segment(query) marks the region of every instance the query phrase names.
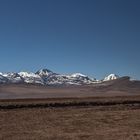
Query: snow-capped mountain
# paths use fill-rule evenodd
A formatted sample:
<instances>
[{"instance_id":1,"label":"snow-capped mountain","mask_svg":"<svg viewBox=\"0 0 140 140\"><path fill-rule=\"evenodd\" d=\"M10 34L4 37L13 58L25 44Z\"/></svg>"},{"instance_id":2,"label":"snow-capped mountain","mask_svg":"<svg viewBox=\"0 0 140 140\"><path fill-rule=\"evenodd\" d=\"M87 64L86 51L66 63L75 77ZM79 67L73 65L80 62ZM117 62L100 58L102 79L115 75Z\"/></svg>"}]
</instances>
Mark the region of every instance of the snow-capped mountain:
<instances>
[{"instance_id":1,"label":"snow-capped mountain","mask_svg":"<svg viewBox=\"0 0 140 140\"><path fill-rule=\"evenodd\" d=\"M38 71L34 74L40 75L38 76L42 77L46 77L54 73L50 70L48 69L42 69Z\"/></svg>"},{"instance_id":2,"label":"snow-capped mountain","mask_svg":"<svg viewBox=\"0 0 140 140\"><path fill-rule=\"evenodd\" d=\"M114 80L119 78L119 76L115 74L111 74L109 75L106 77L105 77L103 81L107 81Z\"/></svg>"},{"instance_id":3,"label":"snow-capped mountain","mask_svg":"<svg viewBox=\"0 0 140 140\"><path fill-rule=\"evenodd\" d=\"M74 73L76 74L68 75L53 74L49 76L48 76L46 80L46 84L50 85L55 84L55 85L58 84L64 84L69 85L69 84L73 85L71 84L77 85L86 84L90 84L94 82L94 80L89 78L88 76L78 73Z\"/></svg>"},{"instance_id":4,"label":"snow-capped mountain","mask_svg":"<svg viewBox=\"0 0 140 140\"><path fill-rule=\"evenodd\" d=\"M18 74L23 78L25 83L29 83L38 84L44 84L44 82L42 78L37 74L31 72L27 73L29 72L19 72Z\"/></svg>"},{"instance_id":5,"label":"snow-capped mountain","mask_svg":"<svg viewBox=\"0 0 140 140\"><path fill-rule=\"evenodd\" d=\"M70 78L76 82L78 82L80 84L90 84L97 81L96 80L95 78L90 78L86 75L84 75L80 73L75 73L71 75Z\"/></svg>"},{"instance_id":6,"label":"snow-capped mountain","mask_svg":"<svg viewBox=\"0 0 140 140\"><path fill-rule=\"evenodd\" d=\"M8 83L21 83L25 80L17 73L11 73L13 72L10 73L6 73L2 75L8 79Z\"/></svg>"},{"instance_id":7,"label":"snow-capped mountain","mask_svg":"<svg viewBox=\"0 0 140 140\"><path fill-rule=\"evenodd\" d=\"M76 77L87 77L87 76L80 73L75 73L70 76L75 78Z\"/></svg>"},{"instance_id":8,"label":"snow-capped mountain","mask_svg":"<svg viewBox=\"0 0 140 140\"><path fill-rule=\"evenodd\" d=\"M58 74L51 71L52 70L44 69L40 69L42 70L38 70L36 73L30 72L21 72L17 73L13 72L7 73L0 73L0 83L26 83L48 85L79 85L88 84L99 83L107 81L114 80L120 77L114 74L111 74L103 79L104 80L96 80L95 78L91 78L86 75L80 73L76 73L69 75Z\"/></svg>"},{"instance_id":9,"label":"snow-capped mountain","mask_svg":"<svg viewBox=\"0 0 140 140\"><path fill-rule=\"evenodd\" d=\"M7 83L8 81L8 79L1 74L3 73L0 73L0 83Z\"/></svg>"}]
</instances>

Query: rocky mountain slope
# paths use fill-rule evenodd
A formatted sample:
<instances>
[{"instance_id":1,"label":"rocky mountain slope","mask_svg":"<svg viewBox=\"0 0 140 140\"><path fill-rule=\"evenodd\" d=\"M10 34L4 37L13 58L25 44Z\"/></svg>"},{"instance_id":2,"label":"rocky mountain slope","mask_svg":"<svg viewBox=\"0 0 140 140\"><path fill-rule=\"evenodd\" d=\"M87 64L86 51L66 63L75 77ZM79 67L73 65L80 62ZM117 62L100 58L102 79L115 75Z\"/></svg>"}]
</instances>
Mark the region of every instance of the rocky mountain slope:
<instances>
[{"instance_id":1,"label":"rocky mountain slope","mask_svg":"<svg viewBox=\"0 0 140 140\"><path fill-rule=\"evenodd\" d=\"M42 70L38 70L36 73L28 72L21 72L17 73L13 72L5 73L0 73L0 83L2 84L19 83L37 84L46 85L81 85L102 83L109 81L110 81L121 78L119 76L115 74L111 74L107 76L102 80L96 80L96 78L92 78L80 73L76 73L69 75L67 75L59 74L47 69L40 69Z\"/></svg>"}]
</instances>

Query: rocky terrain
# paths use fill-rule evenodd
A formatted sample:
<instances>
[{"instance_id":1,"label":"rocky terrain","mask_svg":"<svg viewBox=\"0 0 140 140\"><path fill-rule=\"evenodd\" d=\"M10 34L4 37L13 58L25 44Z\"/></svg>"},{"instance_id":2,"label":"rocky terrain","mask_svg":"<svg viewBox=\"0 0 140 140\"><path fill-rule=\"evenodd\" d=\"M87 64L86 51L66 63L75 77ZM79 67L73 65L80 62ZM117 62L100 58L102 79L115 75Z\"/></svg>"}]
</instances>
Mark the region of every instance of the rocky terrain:
<instances>
[{"instance_id":1,"label":"rocky terrain","mask_svg":"<svg viewBox=\"0 0 140 140\"><path fill-rule=\"evenodd\" d=\"M31 72L20 72L18 73L14 72L4 73L0 73L0 83L3 84L20 83L36 84L47 85L80 85L87 84L100 83L100 82L112 80L120 78L118 77L120 76L113 74L111 74L101 80L96 80L96 78L92 78L80 73L76 73L69 75L65 75L56 73L51 71L52 70L45 69L41 69L35 73Z\"/></svg>"}]
</instances>

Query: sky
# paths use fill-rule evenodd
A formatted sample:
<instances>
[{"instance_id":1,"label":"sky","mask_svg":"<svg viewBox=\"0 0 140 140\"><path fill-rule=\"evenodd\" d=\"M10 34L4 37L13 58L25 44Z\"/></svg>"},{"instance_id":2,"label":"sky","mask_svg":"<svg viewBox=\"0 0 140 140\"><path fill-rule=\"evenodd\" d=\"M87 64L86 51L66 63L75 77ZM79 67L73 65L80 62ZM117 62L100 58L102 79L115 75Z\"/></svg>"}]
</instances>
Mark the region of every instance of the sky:
<instances>
[{"instance_id":1,"label":"sky","mask_svg":"<svg viewBox=\"0 0 140 140\"><path fill-rule=\"evenodd\" d=\"M109 74L114 73L123 76L127 75L140 80L140 1L138 0L0 0L0 72L6 72L13 71L17 72L22 71L30 71L34 72L42 68L47 68L55 72L67 74L70 73L79 72L100 79Z\"/></svg>"}]
</instances>

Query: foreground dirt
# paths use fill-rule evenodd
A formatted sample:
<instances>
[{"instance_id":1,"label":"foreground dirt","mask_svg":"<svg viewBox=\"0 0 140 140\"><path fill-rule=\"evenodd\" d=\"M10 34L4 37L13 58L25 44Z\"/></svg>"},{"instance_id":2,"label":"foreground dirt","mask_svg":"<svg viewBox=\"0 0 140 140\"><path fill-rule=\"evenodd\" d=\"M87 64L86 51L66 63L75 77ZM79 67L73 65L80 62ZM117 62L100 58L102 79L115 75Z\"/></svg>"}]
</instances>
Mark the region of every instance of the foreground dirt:
<instances>
[{"instance_id":1,"label":"foreground dirt","mask_svg":"<svg viewBox=\"0 0 140 140\"><path fill-rule=\"evenodd\" d=\"M65 140L140 140L140 108L139 104L120 104L106 106L101 105L95 106L77 106L57 107L59 108L53 107L41 108L37 107L33 108L24 108L18 109L20 108L12 109L0 109L0 139L5 140ZM24 104L31 104L44 103L57 102L57 103L78 101L79 102L83 101L98 102L98 101L105 102L111 101L115 102L132 101L139 101L140 97L136 96L137 97L125 97L101 98L73 99L44 100L40 99L38 100L28 100L26 103L26 100L11 100L11 102L7 101L0 101L0 105L15 104L13 105Z\"/></svg>"}]
</instances>

